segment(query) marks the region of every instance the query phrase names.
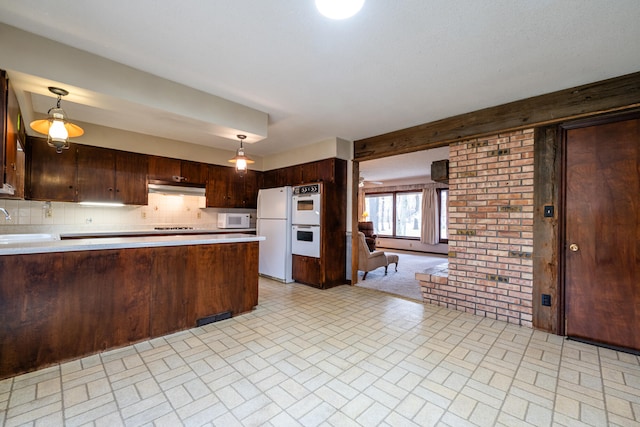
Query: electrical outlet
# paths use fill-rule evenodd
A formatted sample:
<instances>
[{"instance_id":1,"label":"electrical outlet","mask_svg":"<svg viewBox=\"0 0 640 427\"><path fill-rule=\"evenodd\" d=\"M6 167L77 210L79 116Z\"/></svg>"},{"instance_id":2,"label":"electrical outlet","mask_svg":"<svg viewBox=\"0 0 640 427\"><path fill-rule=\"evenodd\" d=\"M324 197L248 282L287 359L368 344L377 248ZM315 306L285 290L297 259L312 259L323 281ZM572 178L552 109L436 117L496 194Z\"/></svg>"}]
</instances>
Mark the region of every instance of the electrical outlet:
<instances>
[{"instance_id":1,"label":"electrical outlet","mask_svg":"<svg viewBox=\"0 0 640 427\"><path fill-rule=\"evenodd\" d=\"M541 305L544 306L551 306L551 295L549 294L542 294L541 297Z\"/></svg>"},{"instance_id":2,"label":"electrical outlet","mask_svg":"<svg viewBox=\"0 0 640 427\"><path fill-rule=\"evenodd\" d=\"M146 219L147 217L147 213L145 211L141 211L141 217L142 219Z\"/></svg>"},{"instance_id":3,"label":"electrical outlet","mask_svg":"<svg viewBox=\"0 0 640 427\"><path fill-rule=\"evenodd\" d=\"M197 211L197 219L201 219L202 215L203 214L199 211L198 213Z\"/></svg>"}]
</instances>

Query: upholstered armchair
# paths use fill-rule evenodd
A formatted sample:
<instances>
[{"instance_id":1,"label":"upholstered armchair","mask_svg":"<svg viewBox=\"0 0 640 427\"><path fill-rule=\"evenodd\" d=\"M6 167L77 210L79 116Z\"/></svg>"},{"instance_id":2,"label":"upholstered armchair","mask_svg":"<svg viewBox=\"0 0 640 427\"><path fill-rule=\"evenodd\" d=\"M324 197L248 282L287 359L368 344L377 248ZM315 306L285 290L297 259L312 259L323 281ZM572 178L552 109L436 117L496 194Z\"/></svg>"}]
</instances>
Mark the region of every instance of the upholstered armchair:
<instances>
[{"instance_id":1,"label":"upholstered armchair","mask_svg":"<svg viewBox=\"0 0 640 427\"><path fill-rule=\"evenodd\" d=\"M385 267L385 274L387 273L388 263L387 257L383 251L375 251L371 252L367 244L365 235L361 232L358 232L358 270L365 272L362 280L365 280L368 272L381 267Z\"/></svg>"},{"instance_id":2,"label":"upholstered armchair","mask_svg":"<svg viewBox=\"0 0 640 427\"><path fill-rule=\"evenodd\" d=\"M358 231L363 233L365 235L365 239L368 247L370 251L375 251L376 247L376 240L377 236L374 232L374 224L370 220L365 222L358 222Z\"/></svg>"}]
</instances>

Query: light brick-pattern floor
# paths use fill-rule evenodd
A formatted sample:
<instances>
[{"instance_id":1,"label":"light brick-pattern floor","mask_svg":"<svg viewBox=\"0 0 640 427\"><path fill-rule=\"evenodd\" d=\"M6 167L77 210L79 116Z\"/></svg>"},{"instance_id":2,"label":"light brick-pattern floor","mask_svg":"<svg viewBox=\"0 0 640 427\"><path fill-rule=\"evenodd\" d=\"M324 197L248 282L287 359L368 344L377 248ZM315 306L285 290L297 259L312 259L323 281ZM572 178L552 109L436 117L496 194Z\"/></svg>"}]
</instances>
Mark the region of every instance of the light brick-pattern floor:
<instances>
[{"instance_id":1,"label":"light brick-pattern floor","mask_svg":"<svg viewBox=\"0 0 640 427\"><path fill-rule=\"evenodd\" d=\"M640 425L640 357L570 341L557 336L432 305L424 305L366 289L344 286L322 291L298 284L287 285L260 279L260 306L250 314L0 381L0 425L7 426L259 426L432 426L571 426Z\"/></svg>"}]
</instances>

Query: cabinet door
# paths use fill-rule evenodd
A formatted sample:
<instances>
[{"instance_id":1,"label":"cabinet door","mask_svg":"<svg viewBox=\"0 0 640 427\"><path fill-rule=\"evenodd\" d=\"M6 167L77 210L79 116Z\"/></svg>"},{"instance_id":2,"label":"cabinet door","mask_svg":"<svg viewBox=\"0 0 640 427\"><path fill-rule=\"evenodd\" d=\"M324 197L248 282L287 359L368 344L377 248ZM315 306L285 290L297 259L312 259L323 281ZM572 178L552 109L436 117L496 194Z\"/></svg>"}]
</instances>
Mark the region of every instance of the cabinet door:
<instances>
[{"instance_id":1,"label":"cabinet door","mask_svg":"<svg viewBox=\"0 0 640 427\"><path fill-rule=\"evenodd\" d=\"M20 109L18 103L15 93L10 84L8 86L8 93L6 123L5 173L5 182L14 188L14 195L1 195L0 197L19 199L24 198L25 173L25 157L23 150L24 139L20 139L20 135L24 135L24 129L22 129Z\"/></svg>"},{"instance_id":2,"label":"cabinet door","mask_svg":"<svg viewBox=\"0 0 640 427\"><path fill-rule=\"evenodd\" d=\"M259 185L259 180L261 173L253 170L248 170L244 177L243 207L246 208L257 209L257 197Z\"/></svg>"},{"instance_id":3,"label":"cabinet door","mask_svg":"<svg viewBox=\"0 0 640 427\"><path fill-rule=\"evenodd\" d=\"M228 189L229 185L228 170L229 168L223 166L213 165L209 166L208 182L206 188L206 203L207 207L228 207Z\"/></svg>"},{"instance_id":4,"label":"cabinet door","mask_svg":"<svg viewBox=\"0 0 640 427\"><path fill-rule=\"evenodd\" d=\"M0 187L4 182L5 151L6 141L7 123L6 125L7 117L8 84L7 73L3 70L0 70Z\"/></svg>"},{"instance_id":5,"label":"cabinet door","mask_svg":"<svg viewBox=\"0 0 640 427\"><path fill-rule=\"evenodd\" d=\"M46 139L29 137L27 141L27 148L28 152L27 161L29 165L28 170L28 195L30 199L37 200L72 202L77 200L76 145L71 142L70 149L58 154L54 148L48 146Z\"/></svg>"},{"instance_id":6,"label":"cabinet door","mask_svg":"<svg viewBox=\"0 0 640 427\"><path fill-rule=\"evenodd\" d=\"M263 184L262 188L272 188L279 187L292 184L288 181L287 168L280 168L264 172Z\"/></svg>"},{"instance_id":7,"label":"cabinet door","mask_svg":"<svg viewBox=\"0 0 640 427\"><path fill-rule=\"evenodd\" d=\"M316 287L322 287L321 276L321 270L320 259L298 255L292 255L292 277L295 281Z\"/></svg>"},{"instance_id":8,"label":"cabinet door","mask_svg":"<svg viewBox=\"0 0 640 427\"><path fill-rule=\"evenodd\" d=\"M299 185L304 183L303 178L303 165L296 165L286 168L287 181L287 185L293 185L291 186Z\"/></svg>"},{"instance_id":9,"label":"cabinet door","mask_svg":"<svg viewBox=\"0 0 640 427\"><path fill-rule=\"evenodd\" d=\"M208 177L208 165L204 163L182 160L181 163L181 175L187 183L206 184Z\"/></svg>"},{"instance_id":10,"label":"cabinet door","mask_svg":"<svg viewBox=\"0 0 640 427\"><path fill-rule=\"evenodd\" d=\"M148 167L148 163L146 155L120 151L116 151L115 160L115 191L114 200L119 201L125 204L144 205L148 203L147 173Z\"/></svg>"},{"instance_id":11,"label":"cabinet door","mask_svg":"<svg viewBox=\"0 0 640 427\"><path fill-rule=\"evenodd\" d=\"M298 166L301 170L301 182L305 184L309 183L318 182L319 180L318 166L318 162L309 162L311 163L306 163Z\"/></svg>"},{"instance_id":12,"label":"cabinet door","mask_svg":"<svg viewBox=\"0 0 640 427\"><path fill-rule=\"evenodd\" d=\"M328 159L322 160L317 162L317 181L330 182L335 182L336 159Z\"/></svg>"},{"instance_id":13,"label":"cabinet door","mask_svg":"<svg viewBox=\"0 0 640 427\"><path fill-rule=\"evenodd\" d=\"M148 156L148 176L150 180L173 180L173 176L177 177L181 176L181 161L177 159L155 156Z\"/></svg>"},{"instance_id":14,"label":"cabinet door","mask_svg":"<svg viewBox=\"0 0 640 427\"><path fill-rule=\"evenodd\" d=\"M248 174L246 173L241 176L236 172L235 168L227 167L227 178L229 183L228 188L228 192L227 207L234 208L240 208L244 207L245 201L245 181Z\"/></svg>"},{"instance_id":15,"label":"cabinet door","mask_svg":"<svg viewBox=\"0 0 640 427\"><path fill-rule=\"evenodd\" d=\"M77 151L78 201L107 202L114 200L115 190L115 150L83 145L78 145Z\"/></svg>"}]
</instances>

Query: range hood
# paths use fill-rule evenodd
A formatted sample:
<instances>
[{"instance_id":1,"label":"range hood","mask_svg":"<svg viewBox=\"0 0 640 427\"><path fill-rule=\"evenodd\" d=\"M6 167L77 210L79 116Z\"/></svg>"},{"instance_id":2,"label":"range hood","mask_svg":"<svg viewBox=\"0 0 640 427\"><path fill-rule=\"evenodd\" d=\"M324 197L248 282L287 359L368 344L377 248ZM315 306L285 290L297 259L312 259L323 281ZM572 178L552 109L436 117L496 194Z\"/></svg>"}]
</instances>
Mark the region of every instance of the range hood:
<instances>
[{"instance_id":1,"label":"range hood","mask_svg":"<svg viewBox=\"0 0 640 427\"><path fill-rule=\"evenodd\" d=\"M178 183L167 181L150 180L148 186L149 193L155 193L167 195L177 195L194 196L205 197L205 185L194 184Z\"/></svg>"}]
</instances>

